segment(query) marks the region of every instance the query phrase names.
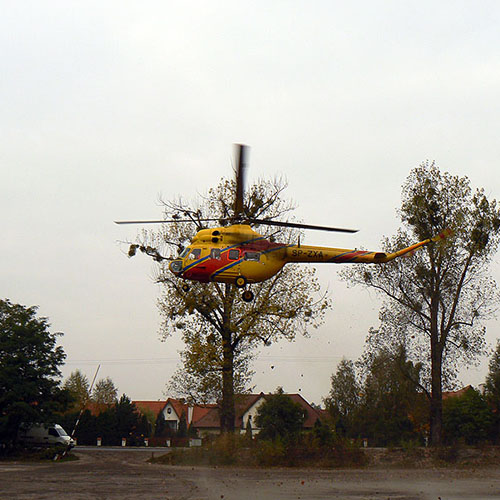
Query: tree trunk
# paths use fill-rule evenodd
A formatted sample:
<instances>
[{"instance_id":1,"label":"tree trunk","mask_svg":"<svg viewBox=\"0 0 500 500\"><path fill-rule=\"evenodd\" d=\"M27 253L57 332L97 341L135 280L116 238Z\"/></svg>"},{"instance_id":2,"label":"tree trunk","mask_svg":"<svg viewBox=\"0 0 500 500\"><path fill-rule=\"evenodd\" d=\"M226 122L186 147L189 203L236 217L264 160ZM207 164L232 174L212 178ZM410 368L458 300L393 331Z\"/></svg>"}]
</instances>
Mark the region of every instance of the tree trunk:
<instances>
[{"instance_id":1,"label":"tree trunk","mask_svg":"<svg viewBox=\"0 0 500 500\"><path fill-rule=\"evenodd\" d=\"M443 350L439 340L437 321L434 325L431 317L431 389L430 412L430 437L431 445L438 446L442 443L442 354Z\"/></svg>"},{"instance_id":2,"label":"tree trunk","mask_svg":"<svg viewBox=\"0 0 500 500\"><path fill-rule=\"evenodd\" d=\"M220 421L221 433L233 433L235 428L235 415L234 392L234 354L232 348L232 336L231 332L228 328L222 335L223 356L222 377L222 400L220 403Z\"/></svg>"}]
</instances>

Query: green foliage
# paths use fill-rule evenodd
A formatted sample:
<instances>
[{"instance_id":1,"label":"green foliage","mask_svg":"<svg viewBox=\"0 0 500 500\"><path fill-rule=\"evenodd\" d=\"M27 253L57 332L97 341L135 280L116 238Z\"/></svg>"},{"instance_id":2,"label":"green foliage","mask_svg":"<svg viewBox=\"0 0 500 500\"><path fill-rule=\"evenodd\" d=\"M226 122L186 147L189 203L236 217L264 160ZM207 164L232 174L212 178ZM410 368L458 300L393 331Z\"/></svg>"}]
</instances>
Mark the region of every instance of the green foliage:
<instances>
[{"instance_id":1,"label":"green foliage","mask_svg":"<svg viewBox=\"0 0 500 500\"><path fill-rule=\"evenodd\" d=\"M134 404L132 404L129 398L124 394L115 404L102 411L97 415L92 415L89 410L85 410L82 414L76 430L75 437L80 445L95 445L98 437L101 437L103 446L117 446L121 445L122 438L127 438L127 445L142 445L145 437L151 436L152 432L152 427L147 417L139 412ZM74 427L80 412L75 412L59 416L58 420L65 429L70 433Z\"/></svg>"},{"instance_id":2,"label":"green foliage","mask_svg":"<svg viewBox=\"0 0 500 500\"><path fill-rule=\"evenodd\" d=\"M95 403L100 404L108 405L115 404L118 399L117 397L118 391L110 377L106 377L105 379L100 379L96 384L92 392L92 399Z\"/></svg>"},{"instance_id":3,"label":"green foliage","mask_svg":"<svg viewBox=\"0 0 500 500\"><path fill-rule=\"evenodd\" d=\"M27 448L18 447L10 449L0 455L0 459L5 459L9 461L15 460L17 462L39 462L54 461L56 458L58 462L65 461L74 461L79 459L71 453L67 453L67 447L60 445L55 446L40 448L31 447Z\"/></svg>"},{"instance_id":4,"label":"green foliage","mask_svg":"<svg viewBox=\"0 0 500 500\"><path fill-rule=\"evenodd\" d=\"M364 386L360 419L363 423L363 434L359 436L369 438L369 442L374 446L399 445L401 441L408 441L419 437L414 424L415 420L410 418L415 412L423 400L420 394L416 391L419 380L420 365L416 366L407 360L405 348L400 348L396 355L384 350L371 355L369 369Z\"/></svg>"},{"instance_id":5,"label":"green foliage","mask_svg":"<svg viewBox=\"0 0 500 500\"><path fill-rule=\"evenodd\" d=\"M151 462L172 465L207 465L216 466L223 465L281 467L357 467L365 465L367 461L363 450L346 440L336 439L331 446L319 446L313 435L305 436L297 443L284 442L279 436L275 441L261 440L250 441L241 435L224 434L213 440L207 441L202 447L185 450L175 449L164 455L151 459Z\"/></svg>"},{"instance_id":6,"label":"green foliage","mask_svg":"<svg viewBox=\"0 0 500 500\"><path fill-rule=\"evenodd\" d=\"M300 435L305 418L304 411L298 403L294 403L290 397L284 393L282 388L278 388L275 393L267 397L265 402L259 407L256 419L256 424L260 428L259 439L275 441L280 440L284 442L296 442Z\"/></svg>"},{"instance_id":7,"label":"green foliage","mask_svg":"<svg viewBox=\"0 0 500 500\"><path fill-rule=\"evenodd\" d=\"M496 412L500 412L500 341L497 341L497 345L489 364L489 371L485 383L485 391L488 402L490 403Z\"/></svg>"},{"instance_id":8,"label":"green foliage","mask_svg":"<svg viewBox=\"0 0 500 500\"><path fill-rule=\"evenodd\" d=\"M287 455L287 447L279 435L277 436L274 441L260 440L259 438L255 452L257 463L262 466L277 466L282 465Z\"/></svg>"},{"instance_id":9,"label":"green foliage","mask_svg":"<svg viewBox=\"0 0 500 500\"><path fill-rule=\"evenodd\" d=\"M462 439L467 445L472 445L487 441L491 438L493 427L493 415L484 397L477 391L471 388L463 396L449 398L443 402L443 425L445 442L452 443Z\"/></svg>"},{"instance_id":10,"label":"green foliage","mask_svg":"<svg viewBox=\"0 0 500 500\"><path fill-rule=\"evenodd\" d=\"M250 418L248 418L247 421L245 429L245 434L246 438L250 440L253 438L252 429L252 424Z\"/></svg>"},{"instance_id":11,"label":"green foliage","mask_svg":"<svg viewBox=\"0 0 500 500\"><path fill-rule=\"evenodd\" d=\"M313 429L313 434L316 444L320 447L331 446L334 442L335 436L332 430L329 425L322 421L318 418L315 423Z\"/></svg>"},{"instance_id":12,"label":"green foliage","mask_svg":"<svg viewBox=\"0 0 500 500\"><path fill-rule=\"evenodd\" d=\"M92 415L90 411L87 408L80 416L80 411L68 413L58 416L57 420L64 429L71 435L79 418L78 425L74 436L77 440L78 444L87 445L95 445L97 436L100 435L97 431L96 426L96 417Z\"/></svg>"},{"instance_id":13,"label":"green foliage","mask_svg":"<svg viewBox=\"0 0 500 500\"><path fill-rule=\"evenodd\" d=\"M169 429L166 423L166 421L162 412L159 412L155 423L155 427L154 436L157 437L165 437L169 435Z\"/></svg>"},{"instance_id":14,"label":"green foliage","mask_svg":"<svg viewBox=\"0 0 500 500\"><path fill-rule=\"evenodd\" d=\"M497 341L497 345L489 364L489 371L485 383L485 398L490 408L491 408L494 422L493 424L492 437L493 442L498 443L500 436L500 341Z\"/></svg>"},{"instance_id":15,"label":"green foliage","mask_svg":"<svg viewBox=\"0 0 500 500\"><path fill-rule=\"evenodd\" d=\"M87 377L81 371L77 369L71 373L64 383L63 387L70 393L74 401L73 406L75 410L81 410L89 402L90 398L90 385Z\"/></svg>"},{"instance_id":16,"label":"green foliage","mask_svg":"<svg viewBox=\"0 0 500 500\"><path fill-rule=\"evenodd\" d=\"M187 420L185 412L183 411L180 418L177 433L177 437L182 438L188 437L187 436Z\"/></svg>"},{"instance_id":17,"label":"green foliage","mask_svg":"<svg viewBox=\"0 0 500 500\"><path fill-rule=\"evenodd\" d=\"M129 397L123 394L118 402L115 406L116 430L117 434L121 437L137 436L140 435L140 424L141 416L136 407L131 401Z\"/></svg>"},{"instance_id":18,"label":"green foliage","mask_svg":"<svg viewBox=\"0 0 500 500\"><path fill-rule=\"evenodd\" d=\"M64 362L65 356L62 347L56 345L58 334L49 333L48 318L36 318L37 308L13 304L8 300L0 300L0 443L9 445L15 442L20 422L28 424L49 421L55 412L64 410L69 402L69 394L60 388L59 379L60 375L59 366Z\"/></svg>"},{"instance_id":19,"label":"green foliage","mask_svg":"<svg viewBox=\"0 0 500 500\"><path fill-rule=\"evenodd\" d=\"M325 402L332 418L337 435L353 438L367 438L371 446L395 446L405 441L418 440L423 441L424 423L427 416L427 404L422 394L417 391L420 369L420 364L415 365L407 359L405 348L401 348L394 354L386 350L367 353L358 363L363 368L364 380L357 376L352 361L342 360L335 373L331 378L332 386L329 396Z\"/></svg>"},{"instance_id":20,"label":"green foliage","mask_svg":"<svg viewBox=\"0 0 500 500\"><path fill-rule=\"evenodd\" d=\"M337 367L336 373L331 376L331 387L329 395L325 400L326 407L333 419L335 423L336 432L341 435L350 435L355 426L355 421L359 412L359 408L361 400L361 395L362 389L357 379L354 365L352 361L343 358Z\"/></svg>"}]
</instances>

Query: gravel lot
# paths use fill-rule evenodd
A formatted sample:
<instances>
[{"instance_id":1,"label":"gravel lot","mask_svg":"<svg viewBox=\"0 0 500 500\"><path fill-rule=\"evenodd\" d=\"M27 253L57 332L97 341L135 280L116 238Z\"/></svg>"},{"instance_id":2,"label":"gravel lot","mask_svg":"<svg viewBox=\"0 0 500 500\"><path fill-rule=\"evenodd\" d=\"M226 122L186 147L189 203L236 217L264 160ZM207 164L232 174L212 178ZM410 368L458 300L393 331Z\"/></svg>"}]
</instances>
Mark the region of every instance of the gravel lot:
<instances>
[{"instance_id":1,"label":"gravel lot","mask_svg":"<svg viewBox=\"0 0 500 500\"><path fill-rule=\"evenodd\" d=\"M446 469L416 469L316 470L189 467L153 465L146 462L153 452L157 455L161 452L148 449L125 450L87 449L77 449L76 454L81 460L70 462L54 462L43 464L0 462L0 499L142 499L185 500L220 499L229 500L328 499L332 498L360 500L370 499L411 500L424 499L443 500L500 498L500 468Z\"/></svg>"}]
</instances>

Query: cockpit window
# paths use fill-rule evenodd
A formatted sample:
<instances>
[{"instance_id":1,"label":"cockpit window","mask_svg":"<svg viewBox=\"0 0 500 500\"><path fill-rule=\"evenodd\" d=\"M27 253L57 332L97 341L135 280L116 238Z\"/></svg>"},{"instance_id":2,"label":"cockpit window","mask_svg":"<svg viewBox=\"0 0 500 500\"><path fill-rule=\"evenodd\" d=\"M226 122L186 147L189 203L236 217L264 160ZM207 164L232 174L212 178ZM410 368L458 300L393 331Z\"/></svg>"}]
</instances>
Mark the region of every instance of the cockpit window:
<instances>
[{"instance_id":1,"label":"cockpit window","mask_svg":"<svg viewBox=\"0 0 500 500\"><path fill-rule=\"evenodd\" d=\"M189 259L192 260L196 260L200 258L201 253L201 249L199 248L194 248L189 255Z\"/></svg>"},{"instance_id":2,"label":"cockpit window","mask_svg":"<svg viewBox=\"0 0 500 500\"><path fill-rule=\"evenodd\" d=\"M250 261L259 261L260 259L260 253L258 252L247 251L249 252L245 252L244 259Z\"/></svg>"},{"instance_id":3,"label":"cockpit window","mask_svg":"<svg viewBox=\"0 0 500 500\"><path fill-rule=\"evenodd\" d=\"M229 250L228 254L228 258L231 260L238 260L239 258L239 250L237 249L231 249L233 250Z\"/></svg>"},{"instance_id":4,"label":"cockpit window","mask_svg":"<svg viewBox=\"0 0 500 500\"><path fill-rule=\"evenodd\" d=\"M185 249L180 253L179 258L184 258L188 255L191 250L192 249L188 247L188 248Z\"/></svg>"}]
</instances>

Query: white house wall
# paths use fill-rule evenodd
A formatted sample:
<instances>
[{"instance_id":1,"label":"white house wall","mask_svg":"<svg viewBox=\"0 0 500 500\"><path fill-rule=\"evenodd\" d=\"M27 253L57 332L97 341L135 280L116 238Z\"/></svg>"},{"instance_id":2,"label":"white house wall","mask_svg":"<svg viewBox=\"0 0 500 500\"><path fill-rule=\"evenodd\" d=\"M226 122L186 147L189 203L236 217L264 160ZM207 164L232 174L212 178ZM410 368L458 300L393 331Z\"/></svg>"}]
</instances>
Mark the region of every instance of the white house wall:
<instances>
[{"instance_id":1,"label":"white house wall","mask_svg":"<svg viewBox=\"0 0 500 500\"><path fill-rule=\"evenodd\" d=\"M260 407L265 401L265 397L261 397L243 414L242 421L243 426L240 433L245 433L249 416L252 426L252 435L258 434L260 430L255 423L256 418Z\"/></svg>"}]
</instances>

